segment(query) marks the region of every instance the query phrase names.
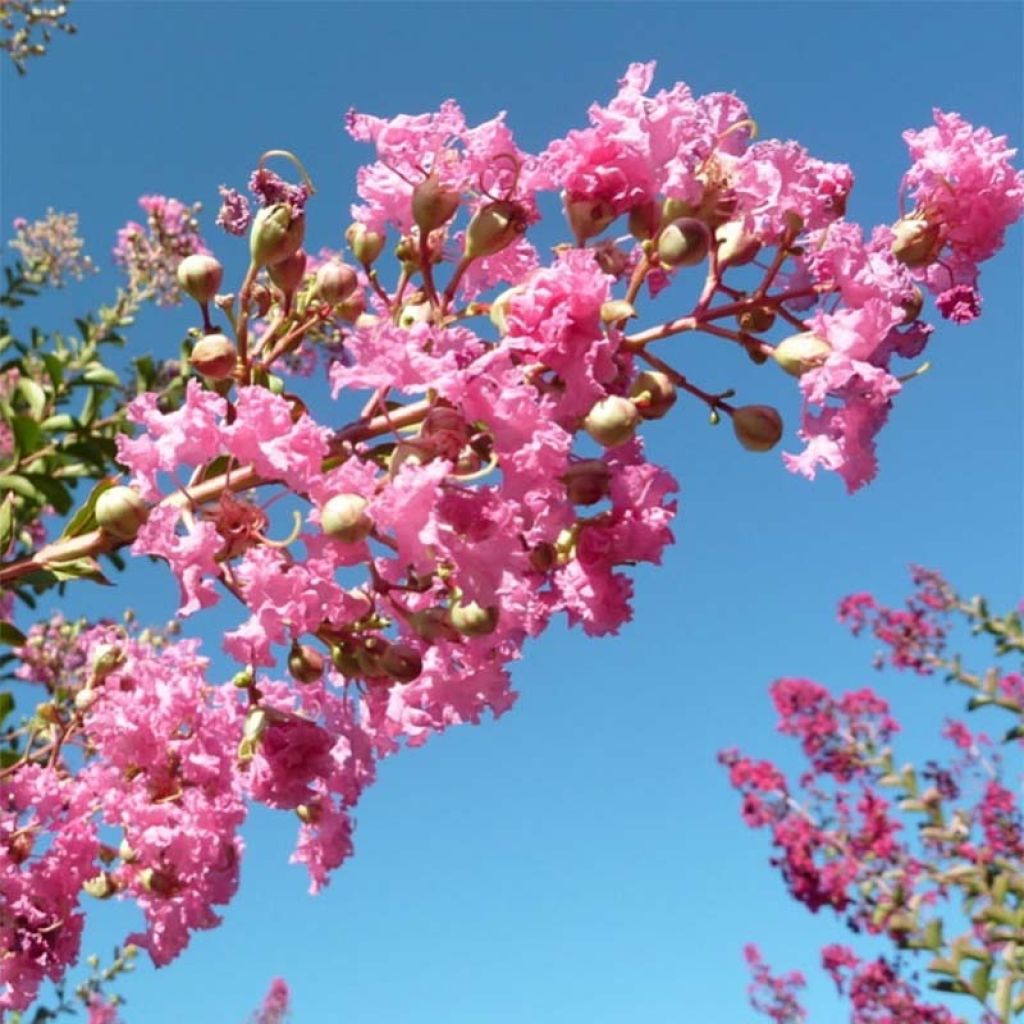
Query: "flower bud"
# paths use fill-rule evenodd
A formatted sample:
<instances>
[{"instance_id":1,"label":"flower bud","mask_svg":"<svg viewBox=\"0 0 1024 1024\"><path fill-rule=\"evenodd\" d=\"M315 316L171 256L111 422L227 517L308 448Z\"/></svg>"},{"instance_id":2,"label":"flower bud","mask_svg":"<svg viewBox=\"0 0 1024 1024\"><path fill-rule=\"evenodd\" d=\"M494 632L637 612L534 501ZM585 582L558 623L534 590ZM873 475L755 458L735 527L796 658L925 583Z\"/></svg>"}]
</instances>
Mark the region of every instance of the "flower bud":
<instances>
[{"instance_id":1,"label":"flower bud","mask_svg":"<svg viewBox=\"0 0 1024 1024\"><path fill-rule=\"evenodd\" d=\"M909 297L900 304L905 313L903 323L908 324L918 319L922 311L924 298L923 293L919 287L914 286Z\"/></svg>"},{"instance_id":2,"label":"flower bud","mask_svg":"<svg viewBox=\"0 0 1024 1024\"><path fill-rule=\"evenodd\" d=\"M296 211L287 203L279 202L263 208L258 212L253 222L250 237L250 251L253 262L258 266L271 266L295 254L300 248L304 239L305 220L303 212Z\"/></svg>"},{"instance_id":3,"label":"flower bud","mask_svg":"<svg viewBox=\"0 0 1024 1024\"><path fill-rule=\"evenodd\" d=\"M621 277L629 267L630 256L611 239L598 243L592 250L595 261L600 269L606 274L615 278Z\"/></svg>"},{"instance_id":4,"label":"flower bud","mask_svg":"<svg viewBox=\"0 0 1024 1024\"><path fill-rule=\"evenodd\" d=\"M660 419L670 410L677 400L676 386L666 374L660 371L645 371L638 374L631 387L630 396L641 417L648 420Z\"/></svg>"},{"instance_id":5,"label":"flower bud","mask_svg":"<svg viewBox=\"0 0 1024 1024\"><path fill-rule=\"evenodd\" d=\"M491 634L497 626L499 615L498 607L490 606L485 608L473 601L463 602L460 596L452 605L449 612L449 617L452 624L458 632L466 636L476 637Z\"/></svg>"},{"instance_id":6,"label":"flower bud","mask_svg":"<svg viewBox=\"0 0 1024 1024\"><path fill-rule=\"evenodd\" d=\"M359 662L352 644L345 643L332 647L331 652L332 661L337 671L347 678L353 678L359 676L361 671Z\"/></svg>"},{"instance_id":7,"label":"flower bud","mask_svg":"<svg viewBox=\"0 0 1024 1024\"><path fill-rule=\"evenodd\" d=\"M355 655L359 668L359 673L368 683L389 683L393 680L382 667L382 661L390 648L390 642L382 636L371 635L364 638L361 644L355 648Z\"/></svg>"},{"instance_id":8,"label":"flower bud","mask_svg":"<svg viewBox=\"0 0 1024 1024\"><path fill-rule=\"evenodd\" d=\"M605 200L585 198L571 200L566 197L565 210L569 224L579 245L601 233L616 219L617 215L612 204Z\"/></svg>"},{"instance_id":9,"label":"flower bud","mask_svg":"<svg viewBox=\"0 0 1024 1024\"><path fill-rule=\"evenodd\" d=\"M144 890L163 896L171 896L177 888L174 877L168 872L152 868L145 868L138 872L138 880Z\"/></svg>"},{"instance_id":10,"label":"flower bud","mask_svg":"<svg viewBox=\"0 0 1024 1024\"><path fill-rule=\"evenodd\" d=\"M799 377L804 373L823 364L832 350L828 342L811 332L803 332L786 338L775 347L771 355L782 369L793 376Z\"/></svg>"},{"instance_id":11,"label":"flower bud","mask_svg":"<svg viewBox=\"0 0 1024 1024\"><path fill-rule=\"evenodd\" d=\"M340 260L332 259L320 267L316 273L316 293L329 305L334 306L351 297L358 287L358 279L354 269Z\"/></svg>"},{"instance_id":12,"label":"flower bud","mask_svg":"<svg viewBox=\"0 0 1024 1024\"><path fill-rule=\"evenodd\" d=\"M930 223L921 217L910 216L902 219L892 226L894 237L891 250L897 260L912 268L923 267L934 262L941 248L941 234L939 225Z\"/></svg>"},{"instance_id":13,"label":"flower bud","mask_svg":"<svg viewBox=\"0 0 1024 1024\"><path fill-rule=\"evenodd\" d=\"M97 525L102 531L119 540L126 541L134 540L140 527L145 523L149 515L149 508L138 493L129 486L118 485L103 491L97 498L94 509Z\"/></svg>"},{"instance_id":14,"label":"flower bud","mask_svg":"<svg viewBox=\"0 0 1024 1024\"><path fill-rule=\"evenodd\" d=\"M552 568L556 563L557 559L557 552L554 546L547 542L541 542L533 547L529 553L529 559L531 567L534 571L541 572L546 572Z\"/></svg>"},{"instance_id":15,"label":"flower bud","mask_svg":"<svg viewBox=\"0 0 1024 1024\"><path fill-rule=\"evenodd\" d=\"M203 376L213 380L225 380L234 373L237 363L237 353L234 343L226 336L219 333L205 335L199 339L193 347L190 359L191 366Z\"/></svg>"},{"instance_id":16,"label":"flower bud","mask_svg":"<svg viewBox=\"0 0 1024 1024\"><path fill-rule=\"evenodd\" d=\"M95 690L87 688L79 690L74 696L74 705L76 710L85 712L97 701L99 695Z\"/></svg>"},{"instance_id":17,"label":"flower bud","mask_svg":"<svg viewBox=\"0 0 1024 1024\"><path fill-rule=\"evenodd\" d=\"M182 290L198 303L205 305L213 299L221 284L223 277L223 268L220 262L211 255L195 253L185 257L178 265L176 275L178 283Z\"/></svg>"},{"instance_id":18,"label":"flower bud","mask_svg":"<svg viewBox=\"0 0 1024 1024\"><path fill-rule=\"evenodd\" d=\"M613 299L603 303L600 310L601 319L604 324L613 324L627 319L634 318L638 315L633 304L623 299Z\"/></svg>"},{"instance_id":19,"label":"flower bud","mask_svg":"<svg viewBox=\"0 0 1024 1024\"><path fill-rule=\"evenodd\" d=\"M638 242L654 238L660 224L661 216L657 206L653 201L644 201L629 210L628 227L631 234Z\"/></svg>"},{"instance_id":20,"label":"flower bud","mask_svg":"<svg viewBox=\"0 0 1024 1024\"><path fill-rule=\"evenodd\" d=\"M264 285L259 282L253 285L250 295L251 307L256 317L262 318L266 315L272 305L273 299L269 289Z\"/></svg>"},{"instance_id":21,"label":"flower bud","mask_svg":"<svg viewBox=\"0 0 1024 1024\"><path fill-rule=\"evenodd\" d=\"M774 447L781 439L783 428L781 416L773 407L761 405L751 405L735 409L732 415L733 427L737 438L743 447L751 451L764 452Z\"/></svg>"},{"instance_id":22,"label":"flower bud","mask_svg":"<svg viewBox=\"0 0 1024 1024\"><path fill-rule=\"evenodd\" d=\"M366 308L365 297L361 291L356 291L348 298L334 307L334 313L336 317L346 322L355 324L365 312Z\"/></svg>"},{"instance_id":23,"label":"flower bud","mask_svg":"<svg viewBox=\"0 0 1024 1024\"><path fill-rule=\"evenodd\" d=\"M286 295L293 295L301 284L304 278L307 261L307 254L301 248L290 255L268 267L268 274L273 283Z\"/></svg>"},{"instance_id":24,"label":"flower bud","mask_svg":"<svg viewBox=\"0 0 1024 1024\"><path fill-rule=\"evenodd\" d=\"M410 613L407 618L408 624L419 636L428 641L432 641L442 637L446 639L455 639L457 636L448 618L447 610L437 606L433 606L416 612Z\"/></svg>"},{"instance_id":25,"label":"flower bud","mask_svg":"<svg viewBox=\"0 0 1024 1024\"><path fill-rule=\"evenodd\" d=\"M361 264L368 266L373 264L380 255L386 243L385 235L368 229L364 223L356 221L352 223L346 231L346 239L357 261Z\"/></svg>"},{"instance_id":26,"label":"flower bud","mask_svg":"<svg viewBox=\"0 0 1024 1024\"><path fill-rule=\"evenodd\" d=\"M506 334L508 329L507 318L508 308L515 295L523 291L522 286L512 286L497 296L491 304L489 314L489 318L502 336Z\"/></svg>"},{"instance_id":27,"label":"flower bud","mask_svg":"<svg viewBox=\"0 0 1024 1024\"><path fill-rule=\"evenodd\" d=\"M326 502L321 511L321 527L326 534L345 543L357 543L364 540L370 534L373 524L366 511L368 504L366 499L357 494L343 493L333 497Z\"/></svg>"},{"instance_id":28,"label":"flower bud","mask_svg":"<svg viewBox=\"0 0 1024 1024\"><path fill-rule=\"evenodd\" d=\"M775 313L770 307L758 306L746 310L738 315L737 322L742 330L749 333L762 333L769 330L775 322Z\"/></svg>"},{"instance_id":29,"label":"flower bud","mask_svg":"<svg viewBox=\"0 0 1024 1024\"><path fill-rule=\"evenodd\" d=\"M108 675L125 662L126 658L122 649L114 644L105 643L96 646L92 652L91 661L92 683L101 682Z\"/></svg>"},{"instance_id":30,"label":"flower bud","mask_svg":"<svg viewBox=\"0 0 1024 1024\"><path fill-rule=\"evenodd\" d=\"M583 427L594 440L606 447L613 447L623 444L632 438L640 419L640 415L635 404L627 398L611 395L595 404L583 421Z\"/></svg>"},{"instance_id":31,"label":"flower bud","mask_svg":"<svg viewBox=\"0 0 1024 1024\"><path fill-rule=\"evenodd\" d=\"M761 246L757 238L745 233L742 223L738 221L730 221L719 226L715 232L719 267L740 266L750 263L756 256Z\"/></svg>"},{"instance_id":32,"label":"flower bud","mask_svg":"<svg viewBox=\"0 0 1024 1024\"><path fill-rule=\"evenodd\" d=\"M324 666L324 658L318 651L311 646L294 642L291 648L288 659L288 668L291 676L301 683L313 683L322 677Z\"/></svg>"},{"instance_id":33,"label":"flower bud","mask_svg":"<svg viewBox=\"0 0 1024 1024\"><path fill-rule=\"evenodd\" d=\"M460 204L460 197L458 192L442 185L436 171L432 171L425 179L414 186L411 199L413 219L423 237L432 231L445 225L455 214Z\"/></svg>"},{"instance_id":34,"label":"flower bud","mask_svg":"<svg viewBox=\"0 0 1024 1024\"><path fill-rule=\"evenodd\" d=\"M471 260L496 254L517 240L527 228L527 209L520 204L509 200L496 200L485 203L471 218L465 233L464 258Z\"/></svg>"},{"instance_id":35,"label":"flower bud","mask_svg":"<svg viewBox=\"0 0 1024 1024\"><path fill-rule=\"evenodd\" d=\"M390 644L380 658L378 663L381 670L398 683L408 683L417 678L422 672L422 658L419 652L409 645L397 644Z\"/></svg>"},{"instance_id":36,"label":"flower bud","mask_svg":"<svg viewBox=\"0 0 1024 1024\"><path fill-rule=\"evenodd\" d=\"M608 495L611 476L609 468L601 459L588 459L571 464L561 479L565 483L568 497L573 504L587 506L595 504Z\"/></svg>"},{"instance_id":37,"label":"flower bud","mask_svg":"<svg viewBox=\"0 0 1024 1024\"><path fill-rule=\"evenodd\" d=\"M116 881L109 872L105 871L83 882L82 888L85 893L97 899L108 899L116 893L117 889Z\"/></svg>"},{"instance_id":38,"label":"flower bud","mask_svg":"<svg viewBox=\"0 0 1024 1024\"><path fill-rule=\"evenodd\" d=\"M702 222L691 218L680 218L667 225L659 235L657 243L658 258L662 265L672 268L699 264L706 258L708 250L708 230Z\"/></svg>"}]
</instances>

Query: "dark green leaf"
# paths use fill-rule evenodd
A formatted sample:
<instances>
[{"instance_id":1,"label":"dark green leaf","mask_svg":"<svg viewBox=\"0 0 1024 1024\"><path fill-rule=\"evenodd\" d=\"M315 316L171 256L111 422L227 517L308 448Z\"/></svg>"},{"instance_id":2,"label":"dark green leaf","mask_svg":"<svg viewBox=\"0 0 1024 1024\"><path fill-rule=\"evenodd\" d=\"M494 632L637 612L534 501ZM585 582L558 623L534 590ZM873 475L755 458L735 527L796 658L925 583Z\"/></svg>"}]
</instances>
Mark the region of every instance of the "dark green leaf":
<instances>
[{"instance_id":1,"label":"dark green leaf","mask_svg":"<svg viewBox=\"0 0 1024 1024\"><path fill-rule=\"evenodd\" d=\"M43 504L46 496L33 486L31 482L22 475L12 474L0 475L0 494L6 491L13 492L38 504Z\"/></svg>"},{"instance_id":2,"label":"dark green leaf","mask_svg":"<svg viewBox=\"0 0 1024 1024\"><path fill-rule=\"evenodd\" d=\"M0 643L13 647L19 647L24 645L26 638L13 624L5 621L0 621ZM4 695L0 693L0 701L1 703ZM0 719L2 719L2 714L0 714Z\"/></svg>"},{"instance_id":3,"label":"dark green leaf","mask_svg":"<svg viewBox=\"0 0 1024 1024\"><path fill-rule=\"evenodd\" d=\"M39 473L27 473L23 476L30 481L37 489L45 495L48 502L60 515L64 515L71 509L73 501L70 491L63 483L51 476Z\"/></svg>"},{"instance_id":4,"label":"dark green leaf","mask_svg":"<svg viewBox=\"0 0 1024 1024\"><path fill-rule=\"evenodd\" d=\"M11 428L14 434L16 451L22 456L31 454L43 446L44 442L43 433L38 423L28 416L14 416L11 422Z\"/></svg>"}]
</instances>

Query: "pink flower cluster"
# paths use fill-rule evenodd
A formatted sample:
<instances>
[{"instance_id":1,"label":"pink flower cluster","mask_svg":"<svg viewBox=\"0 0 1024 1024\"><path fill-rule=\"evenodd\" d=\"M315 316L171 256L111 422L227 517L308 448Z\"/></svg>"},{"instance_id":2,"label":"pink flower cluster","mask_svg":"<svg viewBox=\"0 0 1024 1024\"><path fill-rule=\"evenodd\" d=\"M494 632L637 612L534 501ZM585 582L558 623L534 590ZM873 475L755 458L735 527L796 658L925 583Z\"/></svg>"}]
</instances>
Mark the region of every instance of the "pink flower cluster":
<instances>
[{"instance_id":1,"label":"pink flower cluster","mask_svg":"<svg viewBox=\"0 0 1024 1024\"><path fill-rule=\"evenodd\" d=\"M139 204L147 216L145 225L130 220L119 230L113 254L116 262L127 275L129 290L139 298L152 298L158 305L167 306L180 302L181 294L176 278L177 267L183 258L192 254L208 252L200 234L197 219L199 205L188 206L178 200L158 195L150 195L139 198Z\"/></svg>"},{"instance_id":2,"label":"pink flower cluster","mask_svg":"<svg viewBox=\"0 0 1024 1024\"><path fill-rule=\"evenodd\" d=\"M234 892L247 802L296 811L302 824L295 854L318 889L352 850L352 810L382 757L454 725L504 713L514 702L508 666L560 614L593 636L617 632L631 619L631 566L661 561L675 509L673 476L646 459L639 427L666 415L682 393L729 417L743 447L766 452L783 437L777 410L704 390L654 350L679 333L703 334L800 378L805 452L786 458L795 471L837 470L853 490L875 474L874 439L902 385L890 362L919 355L930 337L914 275L939 258L928 231L980 259L992 252L963 240L964 204L925 203L931 177L913 178L921 216L865 234L844 218L853 173L790 142L758 141L745 104L727 93L697 97L683 84L651 94L654 65L631 64L609 104L590 108L589 123L531 156L517 147L503 114L472 128L452 100L435 112L385 119L351 111L349 134L376 147L376 159L360 170L348 241L358 267L302 250L312 185L291 185L259 164L249 184L261 210L225 187L219 223L232 235L250 229L250 266L239 288L217 299L224 268L203 246L191 207L156 195L140 200L149 222L122 228L115 253L135 295L167 304L186 292L203 310L190 355L195 376L174 402L144 393L128 407L135 433L118 437L118 457L129 477L97 521L99 538L166 561L181 586L180 616L192 615L229 596L243 611L223 646L243 668L230 686L210 684L196 646L187 640L155 648L104 627L82 639L85 660L71 669L75 706L56 726L58 748L77 736L90 756L79 772L57 772L35 752L1 781L11 851L43 833L56 837L35 858L11 858L0 873L21 916L3 918L5 1006L21 1006L43 976L55 977L77 952L80 889L137 900L148 920L139 942L165 964ZM726 759L752 825L770 827L789 886L809 906L850 907L866 862L885 863L912 889L917 869L888 803L867 789L875 754L896 731L885 704L866 690L835 700L808 681L782 680L774 692L786 731L799 738L817 773L864 790L834 803L828 824L795 813L782 773L732 753ZM361 413L345 425L320 421L280 375L328 338L333 339L327 375L339 408L367 390ZM527 237L543 190L560 190L573 241L544 261ZM698 272L699 299L655 328L628 332L645 292L666 306L689 270ZM988 149L983 163L993 187L1011 195L998 214L1008 224L1016 186L1006 153ZM900 909L852 906L851 916L877 931ZM26 671L47 685L53 665L27 650ZM921 137L919 162L948 146L942 135ZM122 830L123 847L109 852L99 828ZM1006 837L1005 817L993 799L990 832ZM99 674L92 659L103 646L118 649ZM390 248L397 259L392 282L380 257ZM623 216L630 234L600 238ZM969 295L942 300L968 310Z\"/></svg>"},{"instance_id":3,"label":"pink flower cluster","mask_svg":"<svg viewBox=\"0 0 1024 1024\"><path fill-rule=\"evenodd\" d=\"M751 1006L775 1024L804 1024L808 1015L800 1002L798 994L806 985L806 980L800 972L794 971L781 975L774 975L756 945L749 944L744 947L744 957L752 976L748 990Z\"/></svg>"},{"instance_id":4,"label":"pink flower cluster","mask_svg":"<svg viewBox=\"0 0 1024 1024\"><path fill-rule=\"evenodd\" d=\"M867 689L834 697L823 687L804 680L782 679L771 686L781 732L798 740L808 765L795 784L773 764L727 750L720 756L742 798L742 814L748 826L769 829L775 850L771 863L780 871L793 897L814 912L830 906L852 932L889 939L901 953L897 958L863 961L843 945L823 949L823 964L850 1005L854 1024L957 1024L962 1018L922 998L920 977L906 959L908 951L928 952L934 990L974 996L982 1005L1009 1008L1008 995L1020 981L1011 922L1024 877L1024 822L1017 783L1007 781L1005 760L991 740L958 722L948 722L943 734L956 751L946 764L898 765L891 744L898 729L886 702ZM864 593L844 600L840 616L858 632L867 627L890 648L892 666L928 676L939 671L977 691L970 709L993 705L1012 714L1017 724L1003 740L1020 748L1020 675L1014 672L971 673L943 652L953 613L997 638L997 654L1020 650L1024 643L1018 619L993 617L983 601L964 602L938 573L913 567L915 591L903 610L890 609ZM771 974L760 959L748 957L754 971L754 1006L774 1021L803 1020L789 1000L793 987ZM982 1012L981 1022L1005 1019Z\"/></svg>"}]
</instances>

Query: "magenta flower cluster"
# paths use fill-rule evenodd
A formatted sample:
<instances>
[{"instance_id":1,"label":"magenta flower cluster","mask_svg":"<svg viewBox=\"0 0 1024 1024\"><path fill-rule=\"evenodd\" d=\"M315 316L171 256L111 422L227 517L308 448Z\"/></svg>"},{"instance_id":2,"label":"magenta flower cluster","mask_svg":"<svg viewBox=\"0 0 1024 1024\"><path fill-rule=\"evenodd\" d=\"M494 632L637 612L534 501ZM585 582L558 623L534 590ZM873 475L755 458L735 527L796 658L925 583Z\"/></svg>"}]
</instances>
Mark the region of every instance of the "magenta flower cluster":
<instances>
[{"instance_id":1,"label":"magenta flower cluster","mask_svg":"<svg viewBox=\"0 0 1024 1024\"><path fill-rule=\"evenodd\" d=\"M666 415L681 394L705 404L714 423L727 416L742 447L767 452L784 434L778 411L703 389L654 350L683 332L732 343L743 357L799 378L804 451L785 457L790 468L812 477L820 467L839 472L852 491L875 475L874 440L903 384L891 363L919 356L932 330L923 320L924 290L938 293L940 312L961 323L977 308L977 264L990 256L1024 204L1024 181L1003 143L949 115L910 139L914 161L904 185L916 208L868 234L844 217L854 177L848 166L814 158L795 142L760 141L744 102L727 93L696 97L683 83L652 94L653 65L631 65L608 105L590 107L588 124L531 155L519 149L502 115L471 128L454 101L432 113L388 119L350 112L349 134L376 147L376 160L360 170L348 240L356 265L300 248L316 203L310 180L292 186L259 164L249 184L260 208L225 186L219 222L231 236L250 231L251 267L237 290L221 294L223 268L200 238L194 209L167 197L143 197L148 223L125 226L115 249L134 293L165 304L188 294L203 312L191 344L192 377L176 405L145 392L128 407L135 434L118 438L126 483L97 496L93 555L123 545L166 562L180 584L182 618L229 598L243 610L223 644L240 669L233 681L212 680L195 641L148 637L103 625L77 634L62 670L26 646L24 678L73 695L73 709L52 712L52 746L0 772L1 1008L24 1008L44 978L58 978L78 954L83 894L133 899L147 922L131 939L166 964L236 891L243 848L238 834L251 802L294 812L300 822L295 854L317 890L352 851L352 811L383 757L455 725L505 713L515 701L508 666L560 615L592 636L617 632L631 618L631 566L661 561L676 508L673 476L646 459L639 427ZM864 857L884 858L913 886L917 869L886 803L867 792L836 806L828 826L794 813L782 775L736 754L727 759L751 824L771 829L788 884L808 905L848 910ZM845 784L868 772L862 749L887 742L895 728L884 703L865 690L834 701L809 682L786 679L774 689L785 731L799 738L816 771ZM339 409L355 391L369 392L360 415L346 424L319 422L293 388L288 360L308 370L320 350ZM529 240L544 190L560 193L572 241L545 258ZM654 328L628 330L645 295L666 307L689 271L698 273L699 300ZM396 280L387 282L380 256L395 232ZM986 832L1011 841L996 797ZM629 234L601 237L625 216Z\"/></svg>"}]
</instances>

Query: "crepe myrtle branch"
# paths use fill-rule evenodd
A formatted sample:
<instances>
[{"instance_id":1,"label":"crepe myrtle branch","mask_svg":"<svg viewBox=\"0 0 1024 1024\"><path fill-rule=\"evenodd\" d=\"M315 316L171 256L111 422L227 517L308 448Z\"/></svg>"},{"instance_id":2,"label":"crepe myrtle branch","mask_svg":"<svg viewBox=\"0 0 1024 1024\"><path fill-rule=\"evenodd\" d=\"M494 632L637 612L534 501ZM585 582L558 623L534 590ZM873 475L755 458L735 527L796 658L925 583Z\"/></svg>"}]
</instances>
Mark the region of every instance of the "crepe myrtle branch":
<instances>
[{"instance_id":1,"label":"crepe myrtle branch","mask_svg":"<svg viewBox=\"0 0 1024 1024\"><path fill-rule=\"evenodd\" d=\"M0 566L0 586L9 585L32 573L77 560L112 552L131 543L131 539L120 539L100 528L74 537L59 539L42 547L31 555ZM339 458L343 459L354 445L418 423L425 417L430 407L429 401L420 401L390 412L352 423L338 431L330 441L328 461L336 463ZM166 497L160 504L177 507L206 505L216 501L225 493L245 491L274 483L272 479L263 478L250 466L243 466L193 485L185 487Z\"/></svg>"}]
</instances>

